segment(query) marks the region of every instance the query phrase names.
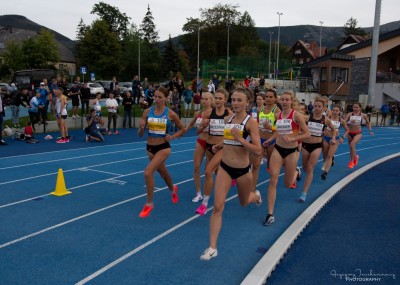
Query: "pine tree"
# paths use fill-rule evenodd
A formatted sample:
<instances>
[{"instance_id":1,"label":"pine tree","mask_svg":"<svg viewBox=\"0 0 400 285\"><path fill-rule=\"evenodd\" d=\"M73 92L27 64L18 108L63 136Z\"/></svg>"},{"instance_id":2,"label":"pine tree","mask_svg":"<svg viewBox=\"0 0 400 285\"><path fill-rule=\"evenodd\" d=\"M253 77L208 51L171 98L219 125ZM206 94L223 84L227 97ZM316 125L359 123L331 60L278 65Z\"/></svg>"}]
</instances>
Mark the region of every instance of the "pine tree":
<instances>
[{"instance_id":1,"label":"pine tree","mask_svg":"<svg viewBox=\"0 0 400 285\"><path fill-rule=\"evenodd\" d=\"M178 72L180 70L179 63L179 56L177 51L172 41L171 36L169 34L169 38L164 48L164 50L162 56L162 72L163 76L168 77L168 75L171 71L174 73Z\"/></svg>"},{"instance_id":2,"label":"pine tree","mask_svg":"<svg viewBox=\"0 0 400 285\"><path fill-rule=\"evenodd\" d=\"M147 12L140 26L142 33L143 31L143 36L145 40L151 44L153 44L157 43L159 38L158 33L156 30L156 27L154 23L154 19L150 10L150 8L148 4Z\"/></svg>"}]
</instances>

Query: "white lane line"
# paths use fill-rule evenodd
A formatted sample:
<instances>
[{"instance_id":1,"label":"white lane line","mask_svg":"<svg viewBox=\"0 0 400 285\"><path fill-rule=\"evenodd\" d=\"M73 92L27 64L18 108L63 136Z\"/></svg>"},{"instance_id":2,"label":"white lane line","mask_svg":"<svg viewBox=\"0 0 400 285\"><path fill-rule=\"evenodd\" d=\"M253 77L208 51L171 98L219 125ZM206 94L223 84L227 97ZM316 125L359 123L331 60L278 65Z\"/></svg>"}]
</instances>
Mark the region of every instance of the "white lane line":
<instances>
[{"instance_id":1,"label":"white lane line","mask_svg":"<svg viewBox=\"0 0 400 285\"><path fill-rule=\"evenodd\" d=\"M68 190L72 190L92 185L98 184L103 182L107 182L110 180L114 180L120 178L134 175L139 174L144 172L144 170L139 170L141 171L138 171L110 178L99 180L94 181L96 182L92 182L80 185L73 187L68 187ZM42 198L51 195L50 193L48 194L41 195L18 201L3 205L0 205L0 209L30 201L40 198ZM167 165L166 166L168 167L182 164L190 162L193 162L193 160L187 160L189 161L184 161ZM160 189L161 190L165 188Z\"/></svg>"},{"instance_id":2,"label":"white lane line","mask_svg":"<svg viewBox=\"0 0 400 285\"><path fill-rule=\"evenodd\" d=\"M241 283L241 285L260 285L265 284L270 275L293 244L297 238L321 209L338 193L348 184L372 168L391 159L398 157L400 153L396 153L377 160L368 164L346 176L322 194L308 207L304 210L269 249L249 273Z\"/></svg>"},{"instance_id":3,"label":"white lane line","mask_svg":"<svg viewBox=\"0 0 400 285\"><path fill-rule=\"evenodd\" d=\"M123 174L117 173L115 173L104 171L93 169L91 169L87 167L82 167L84 168L80 168L77 170L84 172L88 172L88 171L92 172L96 172L101 173L113 175L118 176Z\"/></svg>"},{"instance_id":4,"label":"white lane line","mask_svg":"<svg viewBox=\"0 0 400 285\"><path fill-rule=\"evenodd\" d=\"M138 160L142 159L146 159L149 157L147 156L141 156L143 157L130 158L132 159L117 160L105 163L98 164L85 167L74 168L69 170L63 170L64 173L74 171L78 171L82 168L91 168L96 167L113 164L116 164L124 162ZM56 174L59 172L53 172L55 173L50 173L39 175L32 176L10 181L2 182L1 181L0 186L2 185L19 182L26 180L30 180L47 176L51 176ZM175 151L170 154L192 151L195 149L187 149L189 150L185 150Z\"/></svg>"},{"instance_id":5,"label":"white lane line","mask_svg":"<svg viewBox=\"0 0 400 285\"><path fill-rule=\"evenodd\" d=\"M108 206L77 217L58 224L52 226L33 233L19 238L0 245L0 249L7 247L14 244L25 240L49 231L63 226L79 220L83 219L112 208L129 202L146 196L146 194L141 194L141 195L130 198L114 204ZM174 184L178 185L186 183L194 179L192 178L185 180L184 180ZM155 192L155 193L169 188L167 186L153 192Z\"/></svg>"}]
</instances>

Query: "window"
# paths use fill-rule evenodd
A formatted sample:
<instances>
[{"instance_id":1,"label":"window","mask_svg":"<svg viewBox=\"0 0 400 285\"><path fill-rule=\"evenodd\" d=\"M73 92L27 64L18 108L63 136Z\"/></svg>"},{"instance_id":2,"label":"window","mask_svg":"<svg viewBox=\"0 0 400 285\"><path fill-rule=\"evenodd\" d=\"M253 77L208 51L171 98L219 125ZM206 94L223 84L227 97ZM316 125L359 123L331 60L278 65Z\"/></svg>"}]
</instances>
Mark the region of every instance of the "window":
<instances>
[{"instance_id":1,"label":"window","mask_svg":"<svg viewBox=\"0 0 400 285\"><path fill-rule=\"evenodd\" d=\"M299 60L299 64L303 64L304 62L303 58L300 58Z\"/></svg>"},{"instance_id":2,"label":"window","mask_svg":"<svg viewBox=\"0 0 400 285\"><path fill-rule=\"evenodd\" d=\"M336 67L332 67L331 70L331 82L348 82L348 69L346 68Z\"/></svg>"},{"instance_id":3,"label":"window","mask_svg":"<svg viewBox=\"0 0 400 285\"><path fill-rule=\"evenodd\" d=\"M320 74L321 78L321 82L326 82L327 73L327 69L326 67L322 67L321 70L321 76Z\"/></svg>"},{"instance_id":4,"label":"window","mask_svg":"<svg viewBox=\"0 0 400 285\"><path fill-rule=\"evenodd\" d=\"M301 49L296 49L295 51L295 55L300 55L301 53Z\"/></svg>"}]
</instances>

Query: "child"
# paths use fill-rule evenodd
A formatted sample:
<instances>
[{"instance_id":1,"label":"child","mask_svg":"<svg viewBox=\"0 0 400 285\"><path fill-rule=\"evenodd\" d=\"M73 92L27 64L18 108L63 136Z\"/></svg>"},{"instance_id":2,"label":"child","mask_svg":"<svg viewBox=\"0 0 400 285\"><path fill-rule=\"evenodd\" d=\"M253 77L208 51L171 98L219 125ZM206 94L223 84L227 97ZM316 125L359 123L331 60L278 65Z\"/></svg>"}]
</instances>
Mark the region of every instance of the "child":
<instances>
[{"instance_id":1,"label":"child","mask_svg":"<svg viewBox=\"0 0 400 285\"><path fill-rule=\"evenodd\" d=\"M34 139L33 138L33 131L32 127L31 122L28 121L26 124L24 131L25 139L26 140Z\"/></svg>"}]
</instances>

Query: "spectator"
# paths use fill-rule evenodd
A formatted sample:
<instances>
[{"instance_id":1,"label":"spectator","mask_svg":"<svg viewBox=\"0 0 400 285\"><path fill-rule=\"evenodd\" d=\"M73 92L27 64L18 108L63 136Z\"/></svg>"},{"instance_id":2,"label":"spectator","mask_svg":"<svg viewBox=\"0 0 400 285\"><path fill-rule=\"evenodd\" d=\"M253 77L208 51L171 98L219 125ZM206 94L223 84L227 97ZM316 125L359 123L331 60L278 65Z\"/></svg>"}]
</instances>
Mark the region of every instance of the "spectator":
<instances>
[{"instance_id":1,"label":"spectator","mask_svg":"<svg viewBox=\"0 0 400 285\"><path fill-rule=\"evenodd\" d=\"M41 94L38 90L35 95L30 101L28 111L29 116L32 127L35 133L35 125L40 119L40 112L39 110L42 105L42 101L40 100Z\"/></svg>"},{"instance_id":2,"label":"spectator","mask_svg":"<svg viewBox=\"0 0 400 285\"><path fill-rule=\"evenodd\" d=\"M96 96L96 98L92 101L91 106L93 108L96 110L96 114L98 117L102 117L100 101L101 99L101 93L97 93Z\"/></svg>"},{"instance_id":3,"label":"spectator","mask_svg":"<svg viewBox=\"0 0 400 285\"><path fill-rule=\"evenodd\" d=\"M36 90L36 94L38 91L40 95L39 100L40 101L39 106L39 116L42 119L43 123L47 120L46 101L49 95L48 91L47 90L44 82L41 82L40 85L39 89Z\"/></svg>"},{"instance_id":4,"label":"spectator","mask_svg":"<svg viewBox=\"0 0 400 285\"><path fill-rule=\"evenodd\" d=\"M111 121L113 121L113 127L114 134L120 134L119 133L117 130L116 125L117 115L116 117L117 112L118 104L116 100L115 101L113 92L111 92L109 93L109 97L106 101L106 107L108 111L108 126L107 130L109 135L112 135L113 133L112 133L110 128L111 124Z\"/></svg>"},{"instance_id":5,"label":"spectator","mask_svg":"<svg viewBox=\"0 0 400 285\"><path fill-rule=\"evenodd\" d=\"M397 113L397 109L395 105L392 105L390 109L390 126L392 126L393 125L395 121L395 117Z\"/></svg>"},{"instance_id":6,"label":"spectator","mask_svg":"<svg viewBox=\"0 0 400 285\"><path fill-rule=\"evenodd\" d=\"M213 93L211 94L215 94L215 86L212 80L210 80L208 85L207 88L208 88L208 92Z\"/></svg>"},{"instance_id":7,"label":"spectator","mask_svg":"<svg viewBox=\"0 0 400 285\"><path fill-rule=\"evenodd\" d=\"M195 92L197 93L193 96L194 110L195 111L199 111L200 109L201 96L199 92Z\"/></svg>"},{"instance_id":8,"label":"spectator","mask_svg":"<svg viewBox=\"0 0 400 285\"><path fill-rule=\"evenodd\" d=\"M310 115L314 113L313 112L314 107L311 101L310 101L307 107L308 111L308 112Z\"/></svg>"},{"instance_id":9,"label":"spectator","mask_svg":"<svg viewBox=\"0 0 400 285\"><path fill-rule=\"evenodd\" d=\"M112 79L111 83L110 84L110 88L109 86L110 92L111 92L115 90L116 90L116 86L119 85L117 80L116 79L115 75Z\"/></svg>"},{"instance_id":10,"label":"spectator","mask_svg":"<svg viewBox=\"0 0 400 285\"><path fill-rule=\"evenodd\" d=\"M263 74L259 80L259 87L262 91L264 89L265 81L264 75Z\"/></svg>"},{"instance_id":11,"label":"spectator","mask_svg":"<svg viewBox=\"0 0 400 285\"><path fill-rule=\"evenodd\" d=\"M369 121L371 121L372 107L369 103L366 107L365 111L367 115Z\"/></svg>"},{"instance_id":12,"label":"spectator","mask_svg":"<svg viewBox=\"0 0 400 285\"><path fill-rule=\"evenodd\" d=\"M78 82L75 81L72 86L70 90L69 95L72 101L72 119L79 118L81 117L78 115L79 103L79 97L81 93L80 90L80 86L79 88Z\"/></svg>"},{"instance_id":13,"label":"spectator","mask_svg":"<svg viewBox=\"0 0 400 285\"><path fill-rule=\"evenodd\" d=\"M215 90L217 90L219 86L219 82L220 83L218 78L216 74L215 73L212 79L214 86Z\"/></svg>"},{"instance_id":14,"label":"spectator","mask_svg":"<svg viewBox=\"0 0 400 285\"><path fill-rule=\"evenodd\" d=\"M147 103L147 107L145 108L151 107L153 105L154 99L154 86L150 84L146 91L145 92L145 100Z\"/></svg>"},{"instance_id":15,"label":"spectator","mask_svg":"<svg viewBox=\"0 0 400 285\"><path fill-rule=\"evenodd\" d=\"M43 79L44 87L44 88L47 92L45 98L45 104L43 110L44 111L43 114L45 115L43 120L48 120L48 108L50 104L51 95L50 92L49 84L46 78Z\"/></svg>"},{"instance_id":16,"label":"spectator","mask_svg":"<svg viewBox=\"0 0 400 285\"><path fill-rule=\"evenodd\" d=\"M88 126L85 130L86 134L86 142L88 142L92 140L99 142L103 142L104 138L100 131L100 126L104 125L102 118L96 115L96 111L93 107L90 111L90 115L88 115L86 119L88 124Z\"/></svg>"},{"instance_id":17,"label":"spectator","mask_svg":"<svg viewBox=\"0 0 400 285\"><path fill-rule=\"evenodd\" d=\"M203 82L202 76L201 78L200 76L196 86L196 90L200 93L200 95L202 94Z\"/></svg>"},{"instance_id":18,"label":"spectator","mask_svg":"<svg viewBox=\"0 0 400 285\"><path fill-rule=\"evenodd\" d=\"M33 135L33 131L31 122L29 120L26 124L25 129L24 127L24 132L25 140L29 140L34 139Z\"/></svg>"},{"instance_id":19,"label":"spectator","mask_svg":"<svg viewBox=\"0 0 400 285\"><path fill-rule=\"evenodd\" d=\"M53 115L54 116L56 115L55 111L55 107L57 99L57 97L55 93L55 90L60 88L59 84L58 83L57 78L53 78L49 88L50 92L50 108Z\"/></svg>"},{"instance_id":20,"label":"spectator","mask_svg":"<svg viewBox=\"0 0 400 285\"><path fill-rule=\"evenodd\" d=\"M181 106L180 96L176 87L174 87L171 98L172 110L173 111L177 114L178 114L179 118L181 118L181 114L180 110Z\"/></svg>"},{"instance_id":21,"label":"spectator","mask_svg":"<svg viewBox=\"0 0 400 285\"><path fill-rule=\"evenodd\" d=\"M389 105L386 103L382 105L380 111L381 109L381 114L382 116L380 124L383 125L387 124L386 123L387 114L389 113Z\"/></svg>"},{"instance_id":22,"label":"spectator","mask_svg":"<svg viewBox=\"0 0 400 285\"><path fill-rule=\"evenodd\" d=\"M191 105L194 94L192 90L191 86L187 86L189 87L183 92L182 96L184 100L184 105L185 115L184 115L186 118L189 117L190 113Z\"/></svg>"},{"instance_id":23,"label":"spectator","mask_svg":"<svg viewBox=\"0 0 400 285\"><path fill-rule=\"evenodd\" d=\"M28 92L27 88L23 88L21 89L23 90L19 91L12 92L11 102L11 106L10 106L12 114L12 123L15 129L20 127L19 123L19 119L20 105L24 105L22 106L27 107L25 103L27 96Z\"/></svg>"},{"instance_id":24,"label":"spectator","mask_svg":"<svg viewBox=\"0 0 400 285\"><path fill-rule=\"evenodd\" d=\"M87 84L86 82L85 82L80 89L81 99L81 110L84 115L85 113L85 116L89 115L89 107L90 93L90 89ZM85 110L86 107L86 112Z\"/></svg>"},{"instance_id":25,"label":"spectator","mask_svg":"<svg viewBox=\"0 0 400 285\"><path fill-rule=\"evenodd\" d=\"M244 81L244 86L248 88L249 88L250 84L250 79L248 75L247 75Z\"/></svg>"},{"instance_id":26,"label":"spectator","mask_svg":"<svg viewBox=\"0 0 400 285\"><path fill-rule=\"evenodd\" d=\"M5 107L2 95L0 95L0 145L3 146L8 144L2 139L3 127L3 120L5 116Z\"/></svg>"},{"instance_id":27,"label":"spectator","mask_svg":"<svg viewBox=\"0 0 400 285\"><path fill-rule=\"evenodd\" d=\"M126 127L126 121L128 118L128 124L129 128L132 128L131 119L132 121L131 109L132 111L132 105L134 104L133 99L129 90L128 90L125 92L126 96L123 100L122 104L124 107L123 126L124 130Z\"/></svg>"},{"instance_id":28,"label":"spectator","mask_svg":"<svg viewBox=\"0 0 400 285\"><path fill-rule=\"evenodd\" d=\"M138 76L136 75L133 80L132 85L132 94L134 102L134 103L138 105L139 104L140 96L140 91L141 83Z\"/></svg>"}]
</instances>

